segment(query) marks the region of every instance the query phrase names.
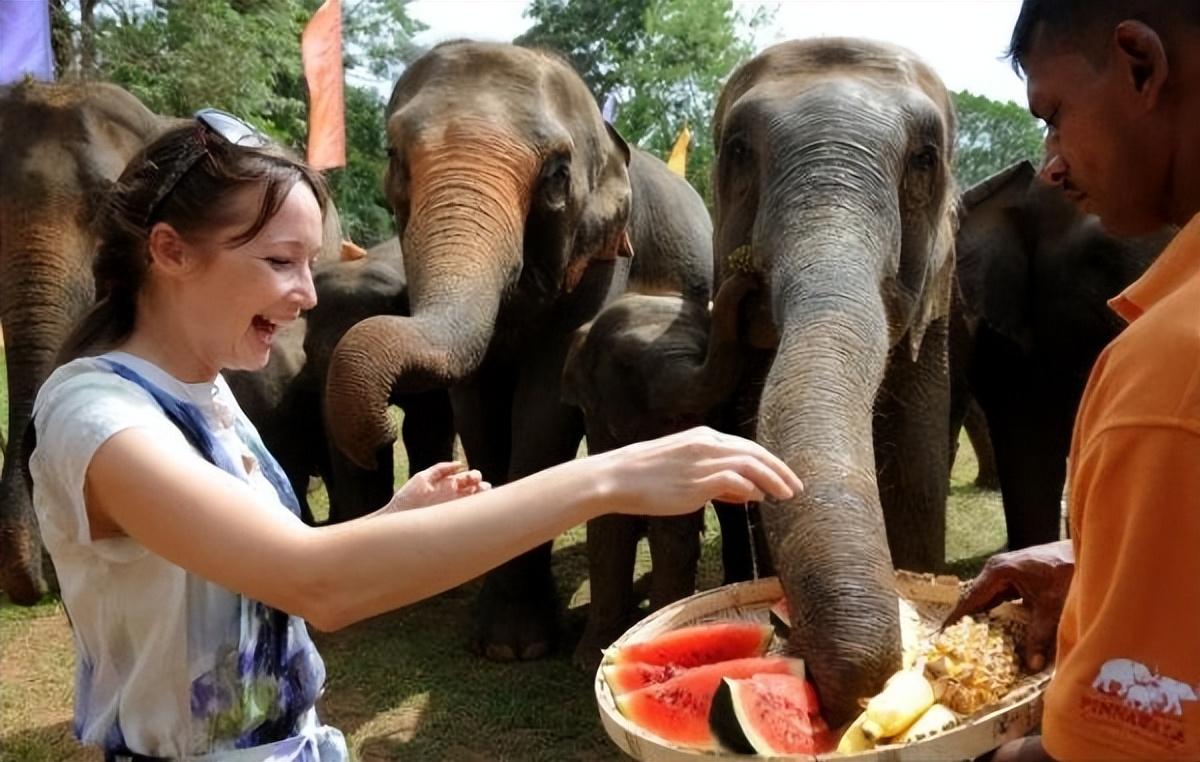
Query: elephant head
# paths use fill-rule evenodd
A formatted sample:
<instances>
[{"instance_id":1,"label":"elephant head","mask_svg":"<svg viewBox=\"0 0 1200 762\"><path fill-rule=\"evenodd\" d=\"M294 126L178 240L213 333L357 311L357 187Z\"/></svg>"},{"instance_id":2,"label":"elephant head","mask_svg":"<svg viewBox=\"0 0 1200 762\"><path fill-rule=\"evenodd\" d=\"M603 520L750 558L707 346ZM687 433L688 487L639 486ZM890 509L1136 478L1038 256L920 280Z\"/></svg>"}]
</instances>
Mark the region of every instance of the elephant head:
<instances>
[{"instance_id":1,"label":"elephant head","mask_svg":"<svg viewBox=\"0 0 1200 762\"><path fill-rule=\"evenodd\" d=\"M950 167L955 122L950 99L938 76L910 52L889 45L846 39L791 41L770 48L735 71L722 92L714 119L715 256L719 283L737 269L753 269L767 281L750 335L777 348L761 394L756 437L788 462L807 485L803 493L790 501L767 501L762 508L771 550L792 610L792 640L809 665L830 722L839 724L854 714L859 697L872 695L901 663L898 605L876 474L872 416L891 357L913 362L921 355L927 327L947 316L953 270L954 188Z\"/></svg>"},{"instance_id":2,"label":"elephant head","mask_svg":"<svg viewBox=\"0 0 1200 762\"><path fill-rule=\"evenodd\" d=\"M394 88L386 113L390 161L383 181L402 241L412 317L376 317L353 327L340 342L331 361L326 389L326 415L333 442L359 465L369 468L396 437L385 410L389 396L454 385L477 370L497 334L497 320L537 321L576 285L590 262L631 254L626 226L630 211L629 148L604 122L587 88L569 65L550 53L500 44L453 42L437 46L407 69Z\"/></svg>"},{"instance_id":3,"label":"elephant head","mask_svg":"<svg viewBox=\"0 0 1200 762\"><path fill-rule=\"evenodd\" d=\"M3 325L9 396L9 434L0 486L0 585L15 603L35 603L44 588L39 547L29 494L24 436L38 388L52 370L59 347L71 327L93 301L94 291L91 264L96 243L90 225L104 192L132 156L166 124L122 88L94 81L83 85L44 84L29 80L0 90L0 132L5 143L0 155L0 321Z\"/></svg>"},{"instance_id":4,"label":"elephant head","mask_svg":"<svg viewBox=\"0 0 1200 762\"><path fill-rule=\"evenodd\" d=\"M755 278L741 274L726 282L714 301L711 318L704 306L679 296L627 293L613 302L592 321L576 331L563 371L563 401L583 409L590 450L598 452L705 424L711 411L734 390L740 367L738 312L744 297L758 286Z\"/></svg>"}]
</instances>

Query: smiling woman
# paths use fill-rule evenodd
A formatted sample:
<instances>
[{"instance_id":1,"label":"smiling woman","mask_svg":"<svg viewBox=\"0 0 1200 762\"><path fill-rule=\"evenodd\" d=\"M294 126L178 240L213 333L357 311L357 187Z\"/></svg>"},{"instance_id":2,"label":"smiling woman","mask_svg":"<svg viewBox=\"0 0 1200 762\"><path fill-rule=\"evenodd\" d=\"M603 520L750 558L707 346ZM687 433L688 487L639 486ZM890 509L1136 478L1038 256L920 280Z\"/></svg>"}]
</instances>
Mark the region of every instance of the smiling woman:
<instances>
[{"instance_id":1,"label":"smiling woman","mask_svg":"<svg viewBox=\"0 0 1200 762\"><path fill-rule=\"evenodd\" d=\"M339 762L349 757L341 733L318 722L314 708L326 671L307 633L305 619L326 630L400 607L460 584L580 523L617 508L638 514L675 516L716 497L737 503L771 494L790 497L801 485L787 466L751 442L700 429L557 466L496 490L457 463L440 463L416 475L375 514L331 527L308 527L299 520L296 495L219 374L226 368L254 370L266 365L277 329L316 304L310 266L320 247L329 196L320 177L232 115L207 111L149 144L124 170L101 213L94 271L99 300L66 342L63 363L42 386L34 407L33 500L44 541L56 568L77 651L75 729L82 741L103 747L108 760L175 758L245 762Z\"/></svg>"}]
</instances>

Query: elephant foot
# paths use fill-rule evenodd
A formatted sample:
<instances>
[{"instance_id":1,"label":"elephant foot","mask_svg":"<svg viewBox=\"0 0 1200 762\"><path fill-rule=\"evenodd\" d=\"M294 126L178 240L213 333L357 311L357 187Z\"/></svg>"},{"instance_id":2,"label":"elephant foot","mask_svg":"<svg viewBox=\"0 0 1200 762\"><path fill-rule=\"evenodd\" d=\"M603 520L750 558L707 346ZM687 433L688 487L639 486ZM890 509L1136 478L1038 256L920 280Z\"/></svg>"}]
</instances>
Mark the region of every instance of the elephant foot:
<instances>
[{"instance_id":1,"label":"elephant foot","mask_svg":"<svg viewBox=\"0 0 1200 762\"><path fill-rule=\"evenodd\" d=\"M589 619L588 625L575 648L572 661L577 668L586 673L594 673L599 667L603 658L603 650L609 647L623 633L636 617L632 616L625 620L610 624L600 624Z\"/></svg>"},{"instance_id":2,"label":"elephant foot","mask_svg":"<svg viewBox=\"0 0 1200 762\"><path fill-rule=\"evenodd\" d=\"M498 662L529 661L545 657L555 649L559 635L558 601L550 579L543 585L537 585L531 590L516 592L488 577L480 594L476 616L475 652L489 660Z\"/></svg>"}]
</instances>

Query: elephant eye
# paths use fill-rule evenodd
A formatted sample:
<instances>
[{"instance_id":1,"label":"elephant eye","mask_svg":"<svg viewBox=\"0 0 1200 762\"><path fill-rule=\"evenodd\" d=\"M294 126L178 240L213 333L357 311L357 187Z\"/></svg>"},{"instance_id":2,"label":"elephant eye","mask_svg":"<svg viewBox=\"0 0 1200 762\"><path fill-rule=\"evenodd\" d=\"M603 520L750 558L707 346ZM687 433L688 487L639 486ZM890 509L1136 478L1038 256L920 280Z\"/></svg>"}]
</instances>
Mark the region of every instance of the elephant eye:
<instances>
[{"instance_id":1,"label":"elephant eye","mask_svg":"<svg viewBox=\"0 0 1200 762\"><path fill-rule=\"evenodd\" d=\"M568 201L571 180L570 163L570 157L559 155L548 160L543 170L543 176L541 189L543 198L547 206L552 209L563 209Z\"/></svg>"},{"instance_id":2,"label":"elephant eye","mask_svg":"<svg viewBox=\"0 0 1200 762\"><path fill-rule=\"evenodd\" d=\"M726 142L725 153L730 161L739 164L748 162L751 158L751 150L749 144L740 136L733 136Z\"/></svg>"},{"instance_id":3,"label":"elephant eye","mask_svg":"<svg viewBox=\"0 0 1200 762\"><path fill-rule=\"evenodd\" d=\"M933 169L937 163L937 151L935 147L931 146L924 146L911 155L909 161L911 167L916 170L923 171L928 171Z\"/></svg>"}]
</instances>

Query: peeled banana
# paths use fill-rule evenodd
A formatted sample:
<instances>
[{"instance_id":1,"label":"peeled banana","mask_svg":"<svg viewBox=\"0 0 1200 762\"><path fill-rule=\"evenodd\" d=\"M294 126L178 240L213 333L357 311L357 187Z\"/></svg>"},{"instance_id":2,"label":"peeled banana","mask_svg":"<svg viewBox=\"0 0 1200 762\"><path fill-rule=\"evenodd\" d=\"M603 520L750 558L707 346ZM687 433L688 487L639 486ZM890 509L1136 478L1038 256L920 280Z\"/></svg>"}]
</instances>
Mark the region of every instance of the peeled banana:
<instances>
[{"instance_id":1,"label":"peeled banana","mask_svg":"<svg viewBox=\"0 0 1200 762\"><path fill-rule=\"evenodd\" d=\"M861 727L863 734L873 741L898 735L916 721L935 701L933 689L924 675L924 665L920 663L913 668L899 671L889 679L882 692L869 700L864 711L865 719Z\"/></svg>"},{"instance_id":2,"label":"peeled banana","mask_svg":"<svg viewBox=\"0 0 1200 762\"><path fill-rule=\"evenodd\" d=\"M862 730L862 725L867 720L867 716L864 712L851 724L843 734L836 749L837 753L847 754L870 750L875 747L875 742L867 738Z\"/></svg>"},{"instance_id":3,"label":"peeled banana","mask_svg":"<svg viewBox=\"0 0 1200 762\"><path fill-rule=\"evenodd\" d=\"M957 724L958 716L946 706L940 703L936 703L931 706L911 725L897 736L889 741L892 743L907 743L914 742L943 731Z\"/></svg>"}]
</instances>

